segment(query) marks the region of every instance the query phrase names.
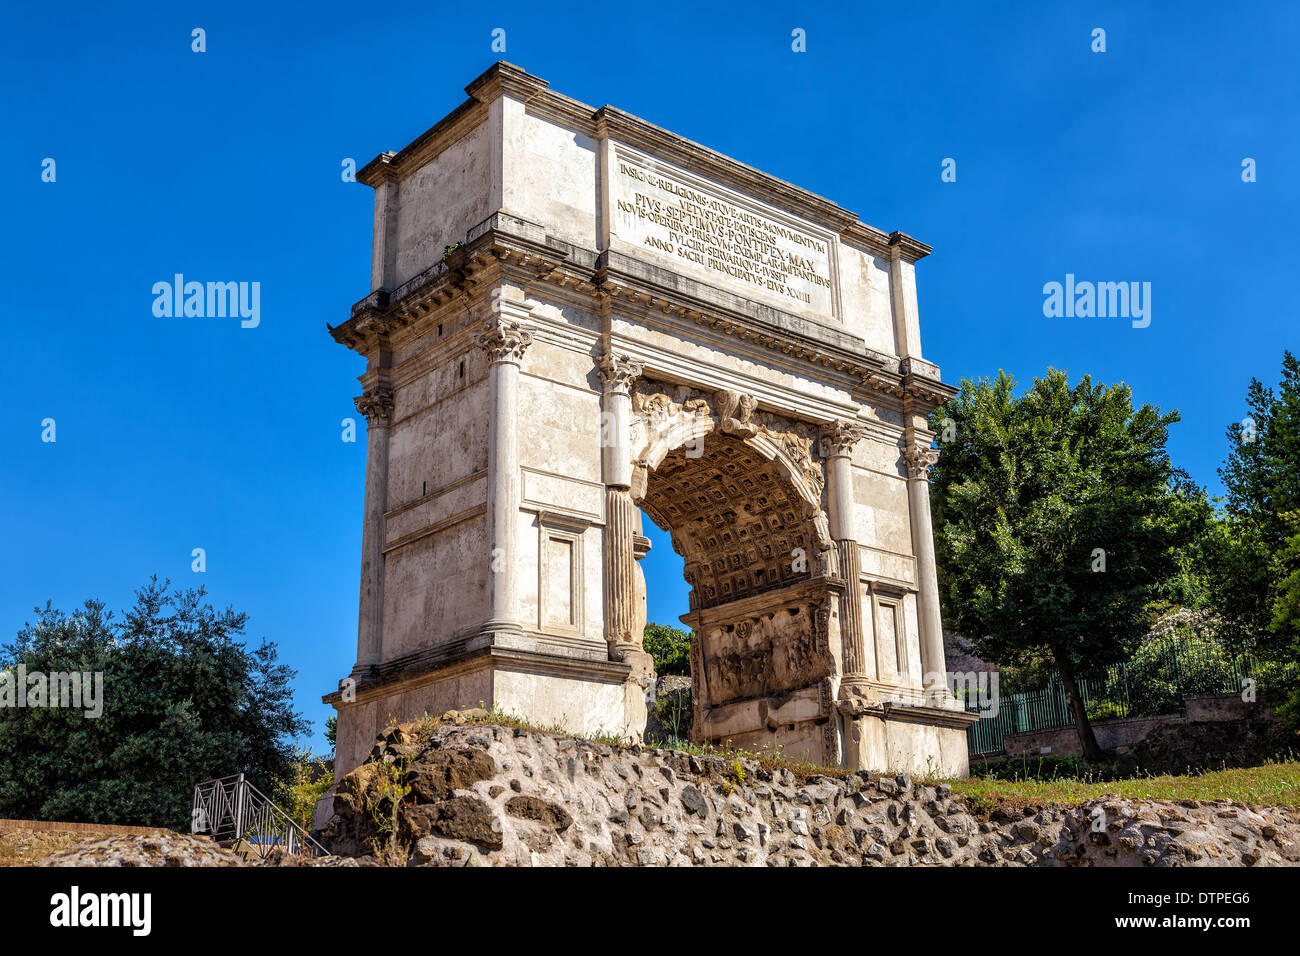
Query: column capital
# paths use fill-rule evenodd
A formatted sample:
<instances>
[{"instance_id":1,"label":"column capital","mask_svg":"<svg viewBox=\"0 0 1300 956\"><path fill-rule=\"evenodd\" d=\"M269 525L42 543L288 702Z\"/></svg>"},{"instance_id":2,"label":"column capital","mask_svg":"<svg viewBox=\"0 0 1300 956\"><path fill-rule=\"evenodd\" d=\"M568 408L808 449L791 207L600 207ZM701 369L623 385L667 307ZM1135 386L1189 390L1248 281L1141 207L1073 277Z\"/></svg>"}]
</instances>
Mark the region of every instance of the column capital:
<instances>
[{"instance_id":1,"label":"column capital","mask_svg":"<svg viewBox=\"0 0 1300 956\"><path fill-rule=\"evenodd\" d=\"M390 385L377 385L365 390L363 394L354 398L354 403L358 412L365 416L369 426L388 427L391 423L391 418L394 405L394 391Z\"/></svg>"},{"instance_id":2,"label":"column capital","mask_svg":"<svg viewBox=\"0 0 1300 956\"><path fill-rule=\"evenodd\" d=\"M506 362L518 365L522 360L524 353L533 341L532 335L521 322L497 315L491 318L485 323L475 338L475 344L487 351L490 365Z\"/></svg>"},{"instance_id":3,"label":"column capital","mask_svg":"<svg viewBox=\"0 0 1300 956\"><path fill-rule=\"evenodd\" d=\"M931 468L938 462L940 455L939 449L930 447L928 443L923 444L918 441L904 448L903 456L907 465L909 478L928 481Z\"/></svg>"},{"instance_id":4,"label":"column capital","mask_svg":"<svg viewBox=\"0 0 1300 956\"><path fill-rule=\"evenodd\" d=\"M602 383L604 392L628 394L634 382L643 373L643 366L633 361L625 355L615 353L611 350L602 355L597 363L597 373Z\"/></svg>"},{"instance_id":5,"label":"column capital","mask_svg":"<svg viewBox=\"0 0 1300 956\"><path fill-rule=\"evenodd\" d=\"M867 436L867 427L845 419L840 419L820 427L820 443L823 456L827 458L846 456L850 456L855 445Z\"/></svg>"}]
</instances>

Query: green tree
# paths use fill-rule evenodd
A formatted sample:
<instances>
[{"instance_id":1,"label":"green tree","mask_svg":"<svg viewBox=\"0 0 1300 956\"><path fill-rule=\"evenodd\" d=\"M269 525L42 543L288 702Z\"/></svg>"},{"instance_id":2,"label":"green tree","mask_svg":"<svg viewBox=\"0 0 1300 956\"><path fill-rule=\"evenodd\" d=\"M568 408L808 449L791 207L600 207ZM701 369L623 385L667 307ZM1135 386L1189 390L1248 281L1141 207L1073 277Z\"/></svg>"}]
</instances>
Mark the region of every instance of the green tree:
<instances>
[{"instance_id":1,"label":"green tree","mask_svg":"<svg viewBox=\"0 0 1300 956\"><path fill-rule=\"evenodd\" d=\"M1278 564L1289 571L1279 584L1277 597L1273 604L1270 629L1281 641L1285 641L1292 649L1292 656L1300 657L1300 652L1294 650L1300 641L1300 512L1292 512L1289 517L1291 525L1295 532L1285 542L1279 554Z\"/></svg>"},{"instance_id":2,"label":"green tree","mask_svg":"<svg viewBox=\"0 0 1300 956\"><path fill-rule=\"evenodd\" d=\"M646 626L643 637L643 647L653 658L656 673L660 676L669 675L677 675L690 676L690 650L691 634L686 631L666 625L662 625L651 622Z\"/></svg>"},{"instance_id":3,"label":"green tree","mask_svg":"<svg viewBox=\"0 0 1300 956\"><path fill-rule=\"evenodd\" d=\"M1226 429L1231 451L1220 472L1225 488L1225 516L1206 558L1215 582L1212 601L1217 614L1229 625L1228 638L1273 657L1285 656L1296 640L1295 618L1287 611L1289 582L1300 569L1300 549L1289 544L1299 530L1295 523L1300 511L1300 361L1287 350L1282 361L1282 378L1276 391L1252 379L1247 393L1248 416Z\"/></svg>"},{"instance_id":4,"label":"green tree","mask_svg":"<svg viewBox=\"0 0 1300 956\"><path fill-rule=\"evenodd\" d=\"M1287 350L1282 361L1282 379L1276 392L1253 378L1248 389L1247 402L1251 413L1241 422L1232 423L1226 431L1231 445L1229 457L1219 472L1227 491L1226 503L1229 513L1256 523L1270 547L1276 551L1293 532L1287 517L1300 509L1300 360Z\"/></svg>"},{"instance_id":5,"label":"green tree","mask_svg":"<svg viewBox=\"0 0 1300 956\"><path fill-rule=\"evenodd\" d=\"M203 589L172 592L155 578L137 592L135 604L117 621L102 602L91 600L70 615L47 605L0 652L0 667L25 666L27 673L85 672L103 674L102 715L89 718L78 708L0 707L0 817L160 826L188 830L194 783L242 771L263 792L272 793L280 782L293 778L293 737L306 733L310 725L292 708L292 670L278 662L274 643L250 647L239 641L248 617L231 609L217 610L205 601Z\"/></svg>"},{"instance_id":6,"label":"green tree","mask_svg":"<svg viewBox=\"0 0 1300 956\"><path fill-rule=\"evenodd\" d=\"M1065 688L1079 740L1089 760L1102 756L1078 692L1077 679L1130 656L1151 624L1147 605L1167 595L1167 582L1178 573L1180 552L1194 537L1207 512L1203 496L1171 465L1166 449L1169 426L1180 417L1146 404L1134 409L1129 387L1094 384L1088 375L1072 387L1063 371L1052 370L1017 397L1014 380L1001 371L996 380L964 381L958 397L934 413L932 427L942 434L945 419L951 419L956 431L930 477L941 594L945 619L970 640L981 658L1021 667L1047 657L1055 664Z\"/></svg>"}]
</instances>

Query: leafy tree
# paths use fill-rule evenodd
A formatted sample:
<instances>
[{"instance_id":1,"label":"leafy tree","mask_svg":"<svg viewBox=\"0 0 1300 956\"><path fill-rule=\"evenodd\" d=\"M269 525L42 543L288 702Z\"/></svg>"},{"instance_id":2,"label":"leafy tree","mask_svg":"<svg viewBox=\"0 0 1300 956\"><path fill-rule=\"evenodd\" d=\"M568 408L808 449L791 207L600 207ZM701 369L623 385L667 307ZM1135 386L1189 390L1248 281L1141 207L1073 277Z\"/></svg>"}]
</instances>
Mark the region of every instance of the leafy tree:
<instances>
[{"instance_id":1,"label":"leafy tree","mask_svg":"<svg viewBox=\"0 0 1300 956\"><path fill-rule=\"evenodd\" d=\"M1253 378L1248 389L1247 403L1251 411L1247 418L1228 427L1227 433L1231 446L1229 457L1220 471L1227 492L1226 505L1232 515L1248 519L1259 526L1266 541L1274 551L1293 533L1288 521L1289 514L1300 511L1300 362L1291 352L1285 351L1282 365L1282 378L1277 393Z\"/></svg>"},{"instance_id":2,"label":"leafy tree","mask_svg":"<svg viewBox=\"0 0 1300 956\"><path fill-rule=\"evenodd\" d=\"M90 600L69 616L48 604L0 652L0 667L26 666L26 673L102 672L103 714L87 718L83 710L60 707L0 707L0 817L162 826L188 830L194 783L242 771L263 792L272 793L280 781L292 778L294 754L290 738L308 732L309 724L292 708L291 669L278 662L275 644L264 642L253 649L238 641L248 617L229 608L219 611L204 601L204 589L168 592L169 583L153 579L136 593L135 604L117 621L102 602Z\"/></svg>"},{"instance_id":3,"label":"leafy tree","mask_svg":"<svg viewBox=\"0 0 1300 956\"><path fill-rule=\"evenodd\" d=\"M1290 523L1295 532L1285 542L1279 554L1278 564L1290 571L1279 584L1277 597L1273 604L1270 630L1295 648L1300 639L1300 512L1293 512L1289 515ZM1300 653L1293 651L1293 656L1300 657Z\"/></svg>"},{"instance_id":4,"label":"leafy tree","mask_svg":"<svg viewBox=\"0 0 1300 956\"><path fill-rule=\"evenodd\" d=\"M337 749L337 714L327 718L324 735L329 746L332 752Z\"/></svg>"},{"instance_id":5,"label":"leafy tree","mask_svg":"<svg viewBox=\"0 0 1300 956\"><path fill-rule=\"evenodd\" d=\"M1045 657L1053 661L1061 677L1085 757L1098 760L1102 756L1078 692L1077 678L1129 657L1151 625L1148 604L1166 595L1167 582L1179 571L1179 553L1195 536L1208 511L1204 498L1172 465L1166 451L1168 427L1180 417L1145 404L1135 409L1129 387L1094 384L1088 375L1071 387L1064 371L1052 370L1017 397L1014 380L1001 371L996 380L964 381L958 397L934 413L932 425L939 433L946 418L955 423L955 434L930 477L941 594L946 621L970 639L980 658L1023 667Z\"/></svg>"},{"instance_id":6,"label":"leafy tree","mask_svg":"<svg viewBox=\"0 0 1300 956\"><path fill-rule=\"evenodd\" d=\"M1274 700L1278 705L1278 712L1293 731L1300 733L1300 668L1300 513L1290 512L1289 522L1295 533L1286 540L1276 564L1290 571L1279 584L1270 625L1274 648L1284 643L1286 647L1273 655L1275 667L1259 672L1260 683L1265 685L1265 698ZM1274 675L1279 678L1274 682L1268 682L1268 677Z\"/></svg>"},{"instance_id":7,"label":"leafy tree","mask_svg":"<svg viewBox=\"0 0 1300 956\"><path fill-rule=\"evenodd\" d=\"M1225 488L1225 518L1207 558L1214 580L1213 601L1217 614L1231 626L1231 639L1275 657L1284 656L1297 639L1296 619L1289 610L1291 582L1300 570L1300 547L1292 547L1291 540L1300 530L1295 521L1300 514L1300 361L1288 350L1283 356L1281 381L1276 392L1252 378L1246 399L1251 414L1226 429L1231 451L1220 472Z\"/></svg>"},{"instance_id":8,"label":"leafy tree","mask_svg":"<svg viewBox=\"0 0 1300 956\"><path fill-rule=\"evenodd\" d=\"M646 626L643 637L643 647L653 658L656 673L660 676L669 675L679 675L690 676L690 650L691 634L678 628L651 622Z\"/></svg>"},{"instance_id":9,"label":"leafy tree","mask_svg":"<svg viewBox=\"0 0 1300 956\"><path fill-rule=\"evenodd\" d=\"M1222 638L1243 649L1269 651L1274 645L1270 631L1277 574L1275 554L1258 523L1243 515L1226 512L1215 516L1199 545L1205 571L1210 584L1207 601L1220 621Z\"/></svg>"}]
</instances>

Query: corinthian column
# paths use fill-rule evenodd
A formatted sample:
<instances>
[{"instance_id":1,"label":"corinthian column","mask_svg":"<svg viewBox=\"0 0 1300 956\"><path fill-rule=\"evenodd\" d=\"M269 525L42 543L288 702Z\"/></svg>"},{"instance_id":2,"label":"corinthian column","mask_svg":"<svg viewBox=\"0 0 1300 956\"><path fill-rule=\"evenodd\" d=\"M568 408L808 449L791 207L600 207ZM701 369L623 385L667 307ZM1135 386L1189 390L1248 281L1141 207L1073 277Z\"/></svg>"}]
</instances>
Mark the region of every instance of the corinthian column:
<instances>
[{"instance_id":1,"label":"corinthian column","mask_svg":"<svg viewBox=\"0 0 1300 956\"><path fill-rule=\"evenodd\" d=\"M913 546L917 564L918 592L918 615L920 627L923 683L927 690L936 693L947 684L939 594L929 495L929 472L939 459L939 449L931 448L928 442L913 437L903 452L908 471L908 486Z\"/></svg>"},{"instance_id":2,"label":"corinthian column","mask_svg":"<svg viewBox=\"0 0 1300 956\"><path fill-rule=\"evenodd\" d=\"M642 367L623 356L608 352L599 359L597 370L603 386L601 435L603 474L606 491L604 617L606 639L611 660L627 660L632 653L642 651L642 634L637 632L638 611L636 541L640 531L638 511L631 497L632 464L630 454L631 385L642 372Z\"/></svg>"},{"instance_id":3,"label":"corinthian column","mask_svg":"<svg viewBox=\"0 0 1300 956\"><path fill-rule=\"evenodd\" d=\"M488 353L490 404L489 416L488 507L491 575L489 617L485 627L490 630L520 630L516 596L517 524L520 497L517 424L519 366L532 338L531 333L519 322L497 314L486 322L474 342Z\"/></svg>"},{"instance_id":4,"label":"corinthian column","mask_svg":"<svg viewBox=\"0 0 1300 956\"><path fill-rule=\"evenodd\" d=\"M822 428L821 437L822 450L828 464L827 484L830 534L835 542L840 573L845 582L840 609L841 650L843 673L840 686L841 699L851 696L854 688L866 683L864 633L861 613L860 556L853 529L854 499L851 455L853 447L866 436L866 428L848 421L840 420Z\"/></svg>"},{"instance_id":5,"label":"corinthian column","mask_svg":"<svg viewBox=\"0 0 1300 956\"><path fill-rule=\"evenodd\" d=\"M352 673L353 678L363 678L372 667L380 663L384 596L384 564L383 545L388 477L389 438L394 399L393 388L380 384L370 388L354 400L357 411L367 419L367 449L358 632L357 661Z\"/></svg>"}]
</instances>

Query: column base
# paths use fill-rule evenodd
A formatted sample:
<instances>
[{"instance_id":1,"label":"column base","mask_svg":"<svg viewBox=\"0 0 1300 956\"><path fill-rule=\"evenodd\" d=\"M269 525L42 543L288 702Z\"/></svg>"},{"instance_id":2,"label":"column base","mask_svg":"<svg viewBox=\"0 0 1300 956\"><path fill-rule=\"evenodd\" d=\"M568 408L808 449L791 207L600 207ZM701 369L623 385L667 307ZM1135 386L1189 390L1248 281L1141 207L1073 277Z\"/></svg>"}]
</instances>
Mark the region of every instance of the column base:
<instances>
[{"instance_id":1,"label":"column base","mask_svg":"<svg viewBox=\"0 0 1300 956\"><path fill-rule=\"evenodd\" d=\"M517 622L504 619L491 619L483 623L478 633L491 639L484 643L494 643L497 635L521 636L525 633L524 628Z\"/></svg>"},{"instance_id":2,"label":"column base","mask_svg":"<svg viewBox=\"0 0 1300 956\"><path fill-rule=\"evenodd\" d=\"M377 668L377 664L373 662L357 662L349 673L347 678L358 683L369 679L375 675Z\"/></svg>"}]
</instances>

